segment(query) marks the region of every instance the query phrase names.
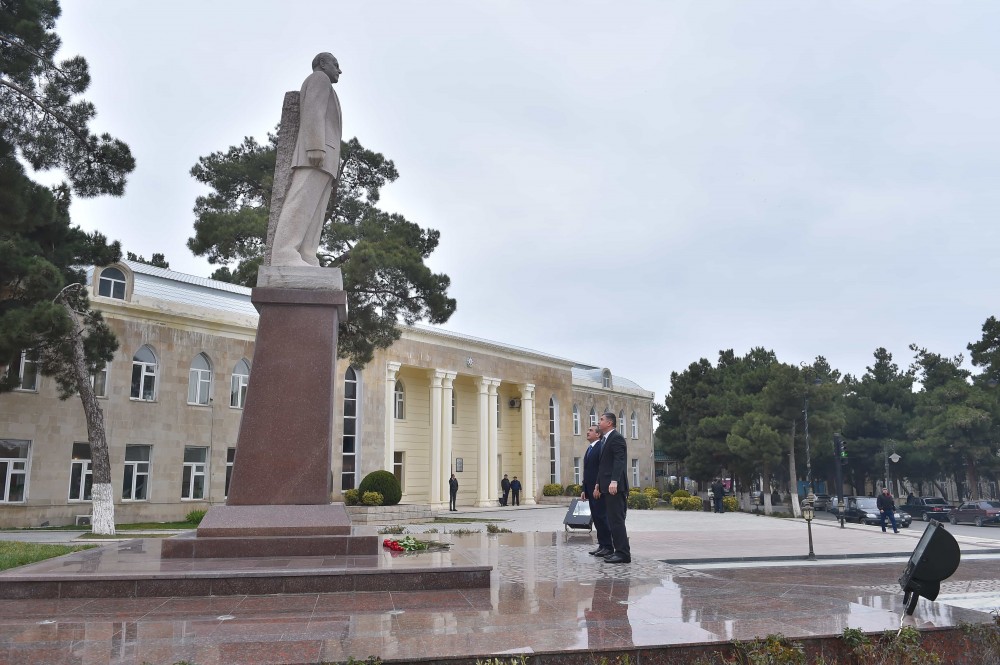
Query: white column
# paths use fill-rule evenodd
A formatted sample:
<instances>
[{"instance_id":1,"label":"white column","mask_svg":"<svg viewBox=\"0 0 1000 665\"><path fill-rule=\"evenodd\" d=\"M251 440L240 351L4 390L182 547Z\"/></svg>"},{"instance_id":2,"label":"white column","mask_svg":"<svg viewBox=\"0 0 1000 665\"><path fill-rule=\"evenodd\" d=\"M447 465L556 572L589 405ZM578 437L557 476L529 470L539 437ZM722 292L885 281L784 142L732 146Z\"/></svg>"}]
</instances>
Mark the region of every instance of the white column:
<instances>
[{"instance_id":1,"label":"white column","mask_svg":"<svg viewBox=\"0 0 1000 665\"><path fill-rule=\"evenodd\" d=\"M499 491L500 470L497 463L498 445L497 431L498 427L497 417L498 413L498 388L500 384L500 379L491 379L488 388L488 480L491 496L496 497Z\"/></svg>"},{"instance_id":2,"label":"white column","mask_svg":"<svg viewBox=\"0 0 1000 665\"><path fill-rule=\"evenodd\" d=\"M397 374L401 366L399 362L387 362L386 371L385 427L384 464L383 469L392 473L394 460L394 425L395 385Z\"/></svg>"},{"instance_id":3,"label":"white column","mask_svg":"<svg viewBox=\"0 0 1000 665\"><path fill-rule=\"evenodd\" d=\"M452 468L452 441L453 427L452 420L453 382L457 375L457 372L443 372L442 383L442 403L441 472L440 496L442 504L449 499L446 488Z\"/></svg>"},{"instance_id":4,"label":"white column","mask_svg":"<svg viewBox=\"0 0 1000 665\"><path fill-rule=\"evenodd\" d=\"M535 464L534 427L535 422L534 413L534 384L522 384L521 389L522 445L523 469L522 492L521 501L522 505L535 505L534 468Z\"/></svg>"},{"instance_id":5,"label":"white column","mask_svg":"<svg viewBox=\"0 0 1000 665\"><path fill-rule=\"evenodd\" d=\"M488 388L491 380L481 376L477 382L479 409L479 454L478 475L479 487L477 505L481 507L487 507L493 505L493 500L490 496L492 492L490 488L489 469L489 425L490 421L489 410Z\"/></svg>"},{"instance_id":6,"label":"white column","mask_svg":"<svg viewBox=\"0 0 1000 665\"><path fill-rule=\"evenodd\" d=\"M444 373L438 369L429 371L430 379L430 419L431 423L430 440L430 486L428 499L432 509L440 508L442 504L441 499L441 487L442 483L441 472L442 442L442 381Z\"/></svg>"}]
</instances>

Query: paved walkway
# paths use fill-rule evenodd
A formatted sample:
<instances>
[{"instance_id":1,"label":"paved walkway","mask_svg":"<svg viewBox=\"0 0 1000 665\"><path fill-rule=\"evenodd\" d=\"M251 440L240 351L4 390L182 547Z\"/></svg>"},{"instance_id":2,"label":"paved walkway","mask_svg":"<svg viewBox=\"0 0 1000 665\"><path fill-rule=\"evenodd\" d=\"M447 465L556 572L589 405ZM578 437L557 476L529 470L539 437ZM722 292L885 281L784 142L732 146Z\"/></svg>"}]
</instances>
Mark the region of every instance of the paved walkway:
<instances>
[{"instance_id":1,"label":"paved walkway","mask_svg":"<svg viewBox=\"0 0 1000 665\"><path fill-rule=\"evenodd\" d=\"M386 662L452 658L463 663L504 653L560 654L568 658L596 652L609 656L669 645L746 639L778 632L790 637L839 634L846 626L876 632L899 627L902 597L896 580L904 568L899 557L910 555L922 528L888 536L876 528L813 523L815 552L842 557L879 555L884 558L801 561L809 545L803 521L741 514L684 513L669 511L629 511L628 519L634 563L615 567L587 555L595 540L590 532L566 532L561 523L566 508L541 506L446 512L442 515L496 519L515 533L486 534L482 523L411 526L411 533L437 528L436 538L453 542L452 552L402 555L432 561L460 557L494 566L490 589L177 598L25 600L0 601L0 663L172 663L183 660L198 664L341 662L376 655ZM991 620L988 615L947 603L949 598L1000 599L997 576L1000 529L979 538L961 538L963 562L935 604L920 600L914 619L918 626L929 628ZM477 529L481 532L455 536L454 529Z\"/></svg>"}]
</instances>

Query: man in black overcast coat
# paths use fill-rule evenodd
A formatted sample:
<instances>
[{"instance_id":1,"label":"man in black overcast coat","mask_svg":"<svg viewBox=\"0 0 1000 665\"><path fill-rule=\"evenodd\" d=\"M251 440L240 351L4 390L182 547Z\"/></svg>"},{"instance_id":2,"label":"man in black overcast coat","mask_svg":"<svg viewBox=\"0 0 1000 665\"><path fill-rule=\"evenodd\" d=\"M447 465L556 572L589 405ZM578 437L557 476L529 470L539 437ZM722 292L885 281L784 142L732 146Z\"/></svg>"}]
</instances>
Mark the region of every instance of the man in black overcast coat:
<instances>
[{"instance_id":1,"label":"man in black overcast coat","mask_svg":"<svg viewBox=\"0 0 1000 665\"><path fill-rule=\"evenodd\" d=\"M616 430L617 418L613 413L605 413L599 418L598 427L602 434L603 443L598 471L598 481L594 493L595 498L604 497L605 506L613 544L614 552L603 559L608 563L631 563L631 556L625 522L628 495L627 470L627 444L624 437Z\"/></svg>"}]
</instances>

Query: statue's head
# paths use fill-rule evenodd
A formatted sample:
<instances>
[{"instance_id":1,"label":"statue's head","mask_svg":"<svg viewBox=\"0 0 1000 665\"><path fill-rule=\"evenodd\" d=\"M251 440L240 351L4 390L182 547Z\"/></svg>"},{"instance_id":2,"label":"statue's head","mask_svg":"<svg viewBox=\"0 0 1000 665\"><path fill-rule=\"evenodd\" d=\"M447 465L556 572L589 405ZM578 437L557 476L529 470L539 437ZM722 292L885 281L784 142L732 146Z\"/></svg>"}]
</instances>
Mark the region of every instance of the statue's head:
<instances>
[{"instance_id":1,"label":"statue's head","mask_svg":"<svg viewBox=\"0 0 1000 665\"><path fill-rule=\"evenodd\" d=\"M337 82L342 71L339 66L338 60L331 53L323 52L316 55L312 62L312 67L313 71L323 71L333 84Z\"/></svg>"}]
</instances>

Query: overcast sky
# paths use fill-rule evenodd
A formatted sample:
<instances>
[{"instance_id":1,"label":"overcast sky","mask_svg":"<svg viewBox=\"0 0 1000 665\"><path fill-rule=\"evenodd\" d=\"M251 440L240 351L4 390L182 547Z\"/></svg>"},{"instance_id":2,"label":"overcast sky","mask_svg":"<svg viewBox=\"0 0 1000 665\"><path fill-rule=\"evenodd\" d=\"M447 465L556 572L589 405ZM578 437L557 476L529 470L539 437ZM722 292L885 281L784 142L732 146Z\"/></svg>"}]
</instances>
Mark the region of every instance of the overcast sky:
<instances>
[{"instance_id":1,"label":"overcast sky","mask_svg":"<svg viewBox=\"0 0 1000 665\"><path fill-rule=\"evenodd\" d=\"M316 52L332 51L344 71L338 86L345 134L393 159L402 177L384 190L383 207L442 234L430 265L450 275L458 309L445 328L612 369L664 397L671 373L704 356L715 362L719 349L765 346L791 364L823 355L841 372L863 373L877 347L886 346L901 366L909 365L911 341L946 355L961 354L996 308L1000 197L1000 39L1000 4L983 2L663 2L470 2L329 2L65 0L57 30L65 42L61 56L82 54L90 64L93 82L86 96L99 110L95 128L126 140L138 161L124 197L75 201L72 220L87 229L99 229L138 254L165 253L173 269L207 277L213 268L188 251L195 197L206 192L187 174L198 158L252 136L262 140L278 122L283 92L298 89Z\"/></svg>"}]
</instances>

